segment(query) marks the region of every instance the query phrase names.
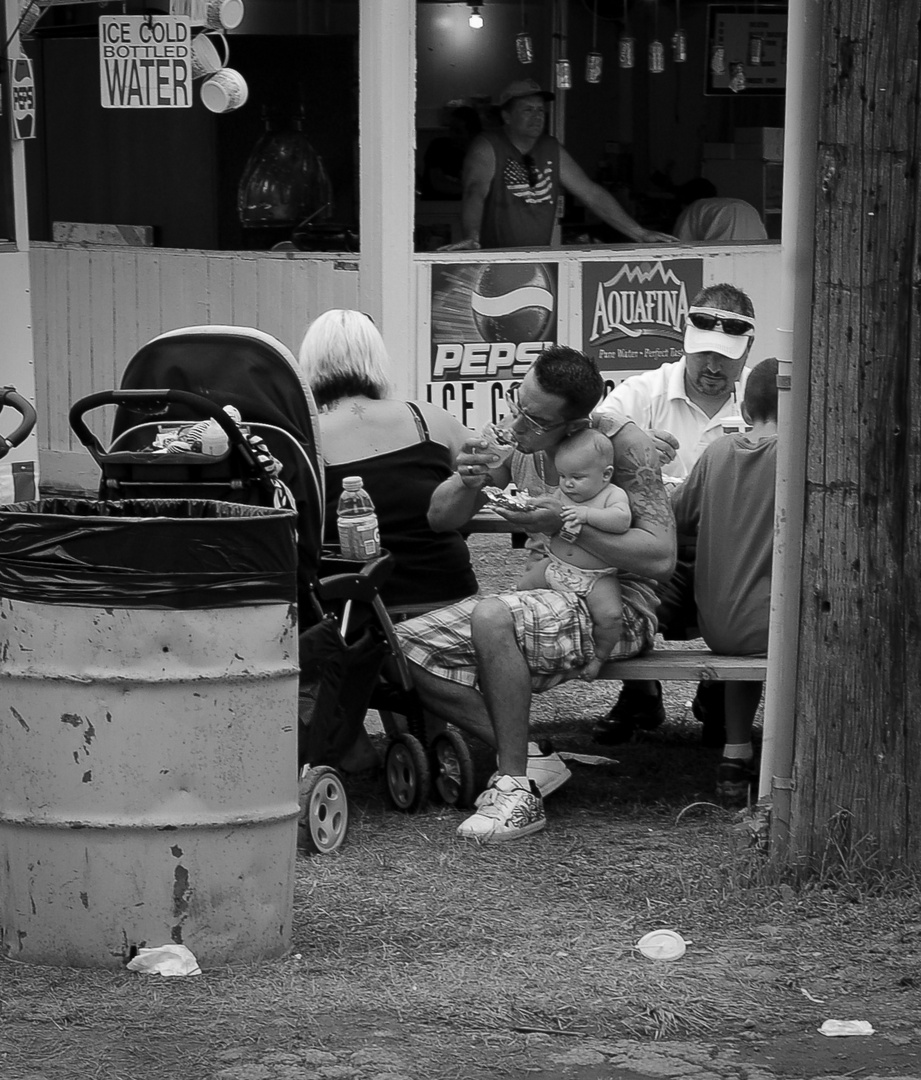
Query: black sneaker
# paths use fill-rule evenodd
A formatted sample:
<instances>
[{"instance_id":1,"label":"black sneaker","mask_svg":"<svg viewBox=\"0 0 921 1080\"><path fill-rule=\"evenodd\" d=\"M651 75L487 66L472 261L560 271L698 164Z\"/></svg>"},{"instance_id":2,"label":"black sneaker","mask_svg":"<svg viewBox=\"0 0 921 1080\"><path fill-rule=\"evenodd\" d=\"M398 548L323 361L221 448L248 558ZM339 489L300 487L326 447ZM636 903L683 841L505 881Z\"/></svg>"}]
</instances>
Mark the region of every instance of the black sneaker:
<instances>
[{"instance_id":1,"label":"black sneaker","mask_svg":"<svg viewBox=\"0 0 921 1080\"><path fill-rule=\"evenodd\" d=\"M630 683L624 683L617 701L606 716L593 726L593 737L596 742L606 745L614 745L628 741L637 729L652 730L661 725L667 718L663 704L661 683L656 682L656 692L652 695Z\"/></svg>"},{"instance_id":2,"label":"black sneaker","mask_svg":"<svg viewBox=\"0 0 921 1080\"><path fill-rule=\"evenodd\" d=\"M723 757L720 762L717 775L716 796L725 805L744 806L749 803L751 788L758 778L754 759L731 759Z\"/></svg>"},{"instance_id":3,"label":"black sneaker","mask_svg":"<svg viewBox=\"0 0 921 1080\"><path fill-rule=\"evenodd\" d=\"M726 744L725 723L725 686L719 682L700 682L691 706L693 715L702 725L701 744L706 747L721 748Z\"/></svg>"}]
</instances>

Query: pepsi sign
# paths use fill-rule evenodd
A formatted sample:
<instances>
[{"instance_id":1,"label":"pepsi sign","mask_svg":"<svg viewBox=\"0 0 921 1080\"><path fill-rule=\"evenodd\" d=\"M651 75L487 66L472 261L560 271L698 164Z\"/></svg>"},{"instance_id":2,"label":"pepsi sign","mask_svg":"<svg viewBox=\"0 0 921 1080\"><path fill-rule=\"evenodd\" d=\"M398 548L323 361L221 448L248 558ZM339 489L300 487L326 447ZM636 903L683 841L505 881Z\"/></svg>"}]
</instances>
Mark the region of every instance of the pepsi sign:
<instances>
[{"instance_id":1,"label":"pepsi sign","mask_svg":"<svg viewBox=\"0 0 921 1080\"><path fill-rule=\"evenodd\" d=\"M497 422L505 416L505 390L510 383L522 378L543 348L557 340L558 268L556 264L498 261L479 263L463 262L433 265L431 283L431 379L426 388L427 399L443 407L468 427L480 427L488 421Z\"/></svg>"},{"instance_id":2,"label":"pepsi sign","mask_svg":"<svg viewBox=\"0 0 921 1080\"><path fill-rule=\"evenodd\" d=\"M471 305L476 325L486 342L545 342L555 306L555 294L554 283L547 267L542 264L511 264L493 263L481 267L471 294Z\"/></svg>"},{"instance_id":3,"label":"pepsi sign","mask_svg":"<svg viewBox=\"0 0 921 1080\"><path fill-rule=\"evenodd\" d=\"M31 60L25 57L20 57L10 62L11 70L10 85L12 137L17 140L34 139L36 132L35 118L36 114L35 84Z\"/></svg>"},{"instance_id":4,"label":"pepsi sign","mask_svg":"<svg viewBox=\"0 0 921 1080\"><path fill-rule=\"evenodd\" d=\"M471 379L475 380L520 379L541 350L556 339L557 266L539 263L494 262L435 265L432 269L432 380Z\"/></svg>"}]
</instances>

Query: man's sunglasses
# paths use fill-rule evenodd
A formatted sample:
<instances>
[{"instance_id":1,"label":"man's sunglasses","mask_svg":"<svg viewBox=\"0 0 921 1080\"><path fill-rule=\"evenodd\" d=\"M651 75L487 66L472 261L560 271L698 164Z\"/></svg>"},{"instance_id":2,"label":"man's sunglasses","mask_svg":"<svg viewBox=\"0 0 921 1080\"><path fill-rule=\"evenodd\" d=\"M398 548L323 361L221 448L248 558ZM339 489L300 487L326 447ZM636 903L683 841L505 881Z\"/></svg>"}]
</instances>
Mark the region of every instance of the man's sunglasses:
<instances>
[{"instance_id":1,"label":"man's sunglasses","mask_svg":"<svg viewBox=\"0 0 921 1080\"><path fill-rule=\"evenodd\" d=\"M541 174L533 157L527 153L522 156L522 161L527 171L528 181L529 187L533 188L540 179Z\"/></svg>"},{"instance_id":2,"label":"man's sunglasses","mask_svg":"<svg viewBox=\"0 0 921 1080\"><path fill-rule=\"evenodd\" d=\"M689 323L698 330L705 331L713 331L720 327L724 334L732 336L740 336L754 333L754 323L745 316L737 317L732 317L696 311L690 311L687 317Z\"/></svg>"},{"instance_id":3,"label":"man's sunglasses","mask_svg":"<svg viewBox=\"0 0 921 1080\"><path fill-rule=\"evenodd\" d=\"M520 406L518 399L518 391L520 384L514 381L505 392L505 398L513 423L521 419L534 434L542 436L557 428L564 426L568 421L564 420L550 423L534 418Z\"/></svg>"}]
</instances>

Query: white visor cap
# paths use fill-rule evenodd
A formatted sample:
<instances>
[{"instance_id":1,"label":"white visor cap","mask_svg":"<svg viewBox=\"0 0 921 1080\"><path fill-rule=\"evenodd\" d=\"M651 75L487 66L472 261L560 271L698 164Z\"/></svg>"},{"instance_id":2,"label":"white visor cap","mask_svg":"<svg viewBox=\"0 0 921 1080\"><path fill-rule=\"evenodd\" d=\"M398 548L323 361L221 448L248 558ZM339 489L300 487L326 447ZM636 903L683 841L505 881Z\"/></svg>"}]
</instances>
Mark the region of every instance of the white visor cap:
<instances>
[{"instance_id":1,"label":"white visor cap","mask_svg":"<svg viewBox=\"0 0 921 1080\"><path fill-rule=\"evenodd\" d=\"M713 352L734 360L742 359L754 335L754 322L748 317L736 312L731 312L713 308L704 308L690 307L689 315L696 313L744 322L750 327L749 332L739 335L728 334L719 329L703 330L693 326L689 317L686 323L684 339L684 349L685 355L696 353Z\"/></svg>"}]
</instances>

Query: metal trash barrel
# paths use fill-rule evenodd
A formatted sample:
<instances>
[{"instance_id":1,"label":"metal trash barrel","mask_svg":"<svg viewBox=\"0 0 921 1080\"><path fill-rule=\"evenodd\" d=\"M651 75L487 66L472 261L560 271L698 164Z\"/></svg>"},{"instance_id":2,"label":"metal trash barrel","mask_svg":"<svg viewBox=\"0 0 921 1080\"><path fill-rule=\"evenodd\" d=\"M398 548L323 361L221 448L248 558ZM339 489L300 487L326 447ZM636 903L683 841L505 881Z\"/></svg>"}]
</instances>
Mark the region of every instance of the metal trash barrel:
<instances>
[{"instance_id":1,"label":"metal trash barrel","mask_svg":"<svg viewBox=\"0 0 921 1080\"><path fill-rule=\"evenodd\" d=\"M203 966L276 957L290 949L298 809L297 776L298 653L296 615L296 557L293 512L202 500L99 502L75 499L51 499L0 507L0 866L0 952L19 961L83 967L121 967L141 948L179 942L189 948Z\"/></svg>"}]
</instances>

